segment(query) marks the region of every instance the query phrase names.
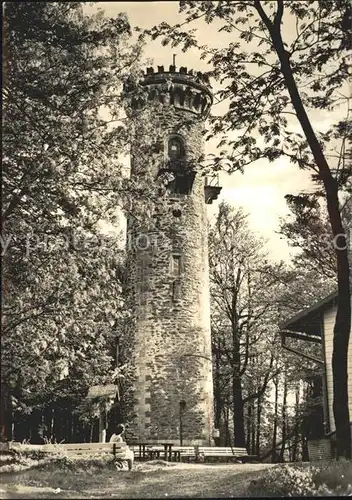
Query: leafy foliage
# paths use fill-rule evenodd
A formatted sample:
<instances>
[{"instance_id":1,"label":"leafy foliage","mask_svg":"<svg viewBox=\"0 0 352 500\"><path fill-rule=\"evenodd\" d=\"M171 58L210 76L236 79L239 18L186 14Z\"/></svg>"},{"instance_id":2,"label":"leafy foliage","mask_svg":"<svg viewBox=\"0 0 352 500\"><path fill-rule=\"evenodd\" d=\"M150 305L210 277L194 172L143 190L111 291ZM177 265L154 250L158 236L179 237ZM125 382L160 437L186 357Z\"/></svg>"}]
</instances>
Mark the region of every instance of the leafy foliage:
<instances>
[{"instance_id":1,"label":"leafy foliage","mask_svg":"<svg viewBox=\"0 0 352 500\"><path fill-rule=\"evenodd\" d=\"M320 272L327 277L333 279L336 275L336 256L334 251L332 234L328 224L327 215L322 216L322 211L316 197L307 195L299 195L297 196L286 196L287 201L292 211L290 219L282 222L281 231L288 239L290 245L302 249L302 253L295 260L303 264L309 262L314 262Z\"/></svg>"},{"instance_id":2,"label":"leafy foliage","mask_svg":"<svg viewBox=\"0 0 352 500\"><path fill-rule=\"evenodd\" d=\"M117 331L124 320L122 282L123 256L118 230L107 236L104 223L114 224L119 218L117 207L126 208L136 188L126 177L126 168L120 157L130 150L130 132L123 106L123 84L131 74L139 73L137 62L141 52L141 45L130 43L131 28L124 13L108 19L101 13L85 16L82 3L51 3L21 2L6 4L5 9L5 47L6 59L3 97L4 101L3 182L3 242L8 243L4 260L4 324L2 342L2 383L6 384L16 412L22 414L49 404L67 407L78 405L91 385L117 382L122 369L116 369L115 348Z\"/></svg>"},{"instance_id":3,"label":"leafy foliage","mask_svg":"<svg viewBox=\"0 0 352 500\"><path fill-rule=\"evenodd\" d=\"M327 213L322 207L318 196L313 194L301 194L296 196L290 195L286 196L287 203L291 210L291 213L286 220L282 220L280 231L288 240L290 246L295 247L301 250L294 259L295 264L301 268L306 267L308 263L313 264L318 272L324 277L328 278L333 288L336 281L336 272L337 268L335 247L350 247L350 241L349 228L351 227L352 213L351 199L347 198L341 211L343 224L346 229L346 236L342 236L337 238L333 238L329 222Z\"/></svg>"}]
</instances>

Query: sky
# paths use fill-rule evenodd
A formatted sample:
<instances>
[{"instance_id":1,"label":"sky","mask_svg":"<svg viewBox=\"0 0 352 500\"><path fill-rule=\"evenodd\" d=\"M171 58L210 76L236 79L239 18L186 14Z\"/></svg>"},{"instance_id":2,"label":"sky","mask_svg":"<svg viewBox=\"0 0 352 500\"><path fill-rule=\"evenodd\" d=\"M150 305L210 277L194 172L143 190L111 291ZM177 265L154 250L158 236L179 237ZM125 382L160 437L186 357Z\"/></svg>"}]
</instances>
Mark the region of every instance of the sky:
<instances>
[{"instance_id":1,"label":"sky","mask_svg":"<svg viewBox=\"0 0 352 500\"><path fill-rule=\"evenodd\" d=\"M247 167L244 174L237 172L231 175L221 174L220 181L222 188L221 194L216 202L209 206L209 218L215 217L219 201L224 200L237 207L242 207L249 215L249 220L252 231L268 240L267 246L270 256L273 260L289 260L293 251L288 246L286 241L278 234L280 218L289 213L284 196L311 190L310 174L305 171L299 170L297 166L290 163L288 159L281 159L269 164L268 160L260 160ZM173 24L182 22L183 17L178 13L178 1L160 1L126 2L99 2L98 7L105 11L106 15L113 17L120 12L126 12L132 27L149 28L163 21ZM145 49L145 59L153 59L153 66L163 65L166 69L172 62L172 55L176 53L176 67L184 66L200 71L209 70L209 66L199 58L199 54L195 48L183 53L180 48L163 47L158 39L148 43ZM213 24L207 25L201 21L196 21L198 43L220 46L225 46L232 40L235 35L226 33L218 33L219 24ZM288 39L293 36L294 25L290 19L284 19L283 32ZM321 123L326 119L329 126L329 118L323 117L318 114L310 118L314 122ZM214 143L207 143L206 152L214 152ZM297 122L294 126L297 132L301 130ZM96 10L95 6L89 8Z\"/></svg>"}]
</instances>

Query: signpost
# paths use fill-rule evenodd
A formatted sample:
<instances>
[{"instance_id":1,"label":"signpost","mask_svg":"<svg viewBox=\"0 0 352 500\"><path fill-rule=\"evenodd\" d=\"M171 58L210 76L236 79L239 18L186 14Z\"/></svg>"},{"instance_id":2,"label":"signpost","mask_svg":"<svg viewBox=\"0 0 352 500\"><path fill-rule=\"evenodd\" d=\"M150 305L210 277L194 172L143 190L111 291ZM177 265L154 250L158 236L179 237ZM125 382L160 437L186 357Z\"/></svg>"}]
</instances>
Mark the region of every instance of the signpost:
<instances>
[{"instance_id":1,"label":"signpost","mask_svg":"<svg viewBox=\"0 0 352 500\"><path fill-rule=\"evenodd\" d=\"M97 399L99 402L99 442L106 443L106 407L107 399L116 399L116 395L119 400L119 393L117 385L110 384L108 385L99 385L93 386L89 388L88 393L86 397L88 399Z\"/></svg>"},{"instance_id":2,"label":"signpost","mask_svg":"<svg viewBox=\"0 0 352 500\"><path fill-rule=\"evenodd\" d=\"M88 399L91 399L107 397L111 397L115 398L117 394L119 400L119 395L118 386L116 385L110 384L108 385L96 385L89 388L87 396Z\"/></svg>"}]
</instances>

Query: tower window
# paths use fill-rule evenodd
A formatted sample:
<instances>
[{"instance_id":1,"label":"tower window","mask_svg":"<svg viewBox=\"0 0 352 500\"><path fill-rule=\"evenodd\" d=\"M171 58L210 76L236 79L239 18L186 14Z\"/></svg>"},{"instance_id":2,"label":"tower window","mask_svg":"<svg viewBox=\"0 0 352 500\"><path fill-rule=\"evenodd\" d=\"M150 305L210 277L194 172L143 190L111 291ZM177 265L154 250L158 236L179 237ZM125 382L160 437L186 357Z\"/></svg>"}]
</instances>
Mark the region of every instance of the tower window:
<instances>
[{"instance_id":1,"label":"tower window","mask_svg":"<svg viewBox=\"0 0 352 500\"><path fill-rule=\"evenodd\" d=\"M172 284L172 301L175 302L181 299L181 284L179 279L175 279Z\"/></svg>"},{"instance_id":2,"label":"tower window","mask_svg":"<svg viewBox=\"0 0 352 500\"><path fill-rule=\"evenodd\" d=\"M184 147L183 142L180 138L176 137L172 137L169 141L168 146L168 155L171 160L181 159L184 155Z\"/></svg>"},{"instance_id":3,"label":"tower window","mask_svg":"<svg viewBox=\"0 0 352 500\"><path fill-rule=\"evenodd\" d=\"M179 277L181 274L181 255L175 254L173 255L172 256L172 261L171 270L173 277Z\"/></svg>"}]
</instances>

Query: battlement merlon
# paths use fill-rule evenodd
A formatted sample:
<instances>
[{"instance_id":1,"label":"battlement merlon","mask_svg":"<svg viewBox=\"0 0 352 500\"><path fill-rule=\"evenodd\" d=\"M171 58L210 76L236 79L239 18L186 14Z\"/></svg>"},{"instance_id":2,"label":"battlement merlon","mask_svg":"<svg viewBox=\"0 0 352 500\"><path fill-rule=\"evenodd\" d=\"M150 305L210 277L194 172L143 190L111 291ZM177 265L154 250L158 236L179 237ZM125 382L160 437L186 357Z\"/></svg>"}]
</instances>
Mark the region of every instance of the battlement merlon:
<instances>
[{"instance_id":1,"label":"battlement merlon","mask_svg":"<svg viewBox=\"0 0 352 500\"><path fill-rule=\"evenodd\" d=\"M160 101L166 104L167 103L202 116L206 118L213 103L213 95L210 89L209 77L201 72L195 72L191 69L189 70L185 67L181 67L177 71L175 66L170 65L169 71L165 71L163 66L159 66L156 72L153 67L147 68L143 78L140 82L141 85L150 87L150 92L149 99L157 96ZM143 106L141 99L135 99L135 104L138 108ZM128 85L126 85L125 90L128 94ZM168 95L167 99L164 98Z\"/></svg>"},{"instance_id":2,"label":"battlement merlon","mask_svg":"<svg viewBox=\"0 0 352 500\"><path fill-rule=\"evenodd\" d=\"M213 103L213 95L210 89L210 81L208 76L200 72L195 72L191 69L189 70L185 67L180 67L178 71L177 71L175 66L170 65L169 71L165 71L163 66L158 66L158 71L155 73L153 66L146 69L144 84L149 84L163 82L167 79L170 79L174 82L193 86L198 89L208 94Z\"/></svg>"}]
</instances>

